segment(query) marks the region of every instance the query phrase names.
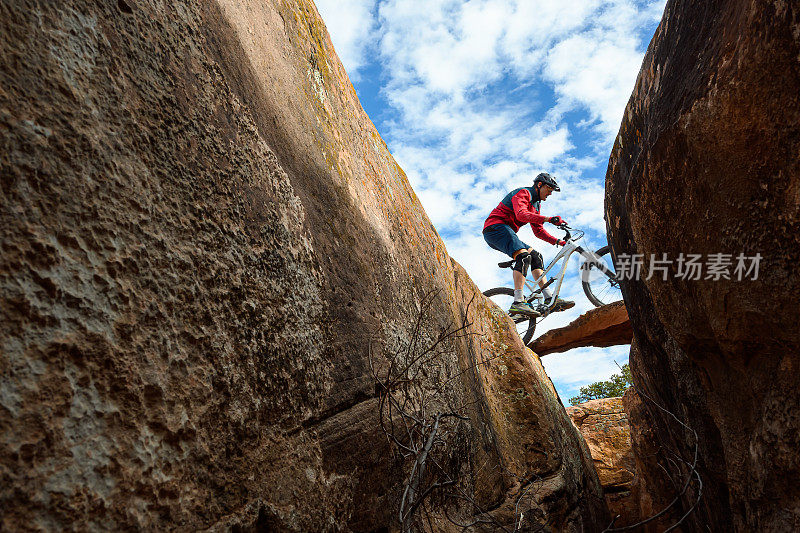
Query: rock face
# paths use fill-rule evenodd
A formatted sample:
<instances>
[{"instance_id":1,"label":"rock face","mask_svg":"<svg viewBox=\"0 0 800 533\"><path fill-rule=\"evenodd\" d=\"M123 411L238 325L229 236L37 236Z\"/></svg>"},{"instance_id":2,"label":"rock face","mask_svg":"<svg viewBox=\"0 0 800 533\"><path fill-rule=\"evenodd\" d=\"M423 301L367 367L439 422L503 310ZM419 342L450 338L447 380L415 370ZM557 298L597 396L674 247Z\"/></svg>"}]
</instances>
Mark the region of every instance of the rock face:
<instances>
[{"instance_id":1,"label":"rock face","mask_svg":"<svg viewBox=\"0 0 800 533\"><path fill-rule=\"evenodd\" d=\"M702 498L695 480L681 498L676 516L693 509L685 524L689 530L786 531L800 529L800 456L797 445L800 440L800 298L800 112L800 5L796 2L711 1L707 2L670 1L646 56L611 156L606 181L606 209L609 240L616 254L643 254L646 259L642 278L622 282L622 290L634 332L630 362L635 384L653 400L642 404L652 425L647 430L660 446L661 460L673 453L691 464L696 442L700 456L697 470L703 482ZM660 272L648 279L650 253L676 261L680 254L701 254L701 262L730 259L729 280L704 269L699 280L679 277L675 262L664 280ZM757 280L751 273L738 280L735 269L738 255L761 256ZM688 467L670 455L670 473L679 487L690 474ZM671 488L662 498L668 502L679 492ZM669 412L692 429L680 426Z\"/></svg>"},{"instance_id":2,"label":"rock face","mask_svg":"<svg viewBox=\"0 0 800 533\"><path fill-rule=\"evenodd\" d=\"M65 2L4 3L0 20L0 172L2 176L0 283L0 373L0 529L142 529L385 530L396 525L397 504L408 465L394 460L387 438L379 429L376 390L370 360L380 372L392 357L427 347L443 328L470 322L464 336L449 338L420 379L422 390L436 390L468 417L445 441L468 496L506 522L513 519L513 503L524 493L536 510L525 520L545 522L558 531L590 531L604 527L608 519L587 450L558 400L536 357L524 348L506 318L481 297L469 278L451 260L402 172L362 109L313 4L307 1ZM442 513L450 504L463 514L464 506L446 502L431 509L434 521L447 528Z\"/></svg>"},{"instance_id":3,"label":"rock face","mask_svg":"<svg viewBox=\"0 0 800 533\"><path fill-rule=\"evenodd\" d=\"M634 458L631 447L631 438L627 415L623 405L623 397L617 397L592 400L566 409L573 422L580 431L587 443L605 495L612 516L620 515L614 526L624 526L633 524L639 521L639 508L632 493L632 489L636 471Z\"/></svg>"},{"instance_id":4,"label":"rock face","mask_svg":"<svg viewBox=\"0 0 800 533\"><path fill-rule=\"evenodd\" d=\"M633 515L637 517L636 523L648 520L636 530L645 533L656 533L663 532L679 521L682 515L679 508L670 504L676 495L683 487L677 484L681 481L664 474L670 471L672 465L663 452L655 430L655 425L641 398L631 386L622 398L623 407L628 419L635 476L630 488Z\"/></svg>"},{"instance_id":5,"label":"rock face","mask_svg":"<svg viewBox=\"0 0 800 533\"><path fill-rule=\"evenodd\" d=\"M587 311L565 327L550 330L530 343L530 347L541 357L551 353L563 352L573 348L586 346L605 347L631 343L632 331L624 301L620 301Z\"/></svg>"},{"instance_id":6,"label":"rock face","mask_svg":"<svg viewBox=\"0 0 800 533\"><path fill-rule=\"evenodd\" d=\"M523 530L538 531L542 522L555 531L600 531L610 522L600 485L588 448L566 413L538 357L524 346L506 312L484 297L460 266L454 263L455 294L462 310L468 307L467 321L473 325L461 351L465 355L459 363L469 378L466 385L480 402L476 407L471 462L475 465L472 477L476 492L500 523ZM531 509L520 522L514 513L521 508Z\"/></svg>"}]
</instances>

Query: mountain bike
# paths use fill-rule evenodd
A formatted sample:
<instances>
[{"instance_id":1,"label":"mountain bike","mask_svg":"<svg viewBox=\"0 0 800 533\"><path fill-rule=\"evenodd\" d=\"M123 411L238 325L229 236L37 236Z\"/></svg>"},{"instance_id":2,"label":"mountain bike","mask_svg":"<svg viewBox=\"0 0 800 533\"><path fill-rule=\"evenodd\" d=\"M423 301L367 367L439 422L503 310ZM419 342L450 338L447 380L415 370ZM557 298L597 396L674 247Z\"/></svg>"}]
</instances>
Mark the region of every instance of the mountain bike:
<instances>
[{"instance_id":1,"label":"mountain bike","mask_svg":"<svg viewBox=\"0 0 800 533\"><path fill-rule=\"evenodd\" d=\"M547 287L557 281L550 304L545 306L542 290L538 283L540 278L533 279L527 275L528 268L524 268L526 277L523 289L525 300L535 309L541 313L540 317L516 314L511 316L525 345L532 339L537 323L552 313L561 288L566 269L572 254L578 252L584 260L580 267L583 290L590 302L598 307L622 299L619 282L616 276L610 246L605 246L593 252L576 244L584 235L583 231L563 224L557 227L566 233L562 240L566 243L559 252L543 271L543 277L563 258L563 263L558 273L547 281L543 287ZM513 287L496 287L482 293L504 310L508 309L513 301L514 291ZM498 263L499 268L512 268L514 260Z\"/></svg>"}]
</instances>

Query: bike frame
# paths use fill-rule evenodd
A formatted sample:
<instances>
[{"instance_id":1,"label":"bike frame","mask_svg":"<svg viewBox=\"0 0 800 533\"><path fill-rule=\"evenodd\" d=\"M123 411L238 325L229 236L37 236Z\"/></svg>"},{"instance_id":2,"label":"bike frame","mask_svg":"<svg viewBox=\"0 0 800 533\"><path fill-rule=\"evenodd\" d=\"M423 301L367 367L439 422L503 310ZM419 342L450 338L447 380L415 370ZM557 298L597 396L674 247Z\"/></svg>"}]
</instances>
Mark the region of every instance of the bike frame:
<instances>
[{"instance_id":1,"label":"bike frame","mask_svg":"<svg viewBox=\"0 0 800 533\"><path fill-rule=\"evenodd\" d=\"M527 301L537 298L544 297L539 290L539 281L544 278L547 274L560 259L564 258L563 264L558 274L553 277L557 279L557 284L553 293L553 298L550 305L547 310L552 309L560 292L565 272L571 256L574 252L578 252L585 258L590 261L608 276L613 278L614 274L610 272L602 262L596 260L592 253L585 250L580 246L576 245L572 240L568 240L559 252L543 271L542 275L531 283L526 275L525 286L531 291L531 295ZM535 294L539 292L538 296Z\"/></svg>"}]
</instances>

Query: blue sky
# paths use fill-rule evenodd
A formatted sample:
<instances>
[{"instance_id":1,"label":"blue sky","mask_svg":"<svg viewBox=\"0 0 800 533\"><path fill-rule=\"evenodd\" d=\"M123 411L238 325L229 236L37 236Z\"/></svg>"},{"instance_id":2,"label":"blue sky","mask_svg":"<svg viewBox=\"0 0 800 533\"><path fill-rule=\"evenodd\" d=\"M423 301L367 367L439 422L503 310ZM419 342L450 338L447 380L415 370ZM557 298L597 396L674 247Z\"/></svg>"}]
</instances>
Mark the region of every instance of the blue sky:
<instances>
[{"instance_id":1,"label":"blue sky","mask_svg":"<svg viewBox=\"0 0 800 533\"><path fill-rule=\"evenodd\" d=\"M542 203L542 214L563 216L572 226L586 231L585 245L594 250L606 244L603 216L603 189L608 157L645 51L663 13L665 0L574 0L568 3L554 0L315 0L337 52L351 78L363 106L406 174L452 257L462 264L481 290L511 283L509 271L495 267L504 256L486 246L481 234L484 219L510 189L530 185L538 172L546 171L556 176L562 191ZM564 403L588 383L607 378L628 360L628 345L603 349L585 348L541 358ZM573 309L547 317L537 328L537 334L565 325L593 306L581 290L577 260L573 258L560 295L577 303ZM520 238L544 254L546 264L557 253L554 247L534 237L528 225L520 230Z\"/></svg>"}]
</instances>

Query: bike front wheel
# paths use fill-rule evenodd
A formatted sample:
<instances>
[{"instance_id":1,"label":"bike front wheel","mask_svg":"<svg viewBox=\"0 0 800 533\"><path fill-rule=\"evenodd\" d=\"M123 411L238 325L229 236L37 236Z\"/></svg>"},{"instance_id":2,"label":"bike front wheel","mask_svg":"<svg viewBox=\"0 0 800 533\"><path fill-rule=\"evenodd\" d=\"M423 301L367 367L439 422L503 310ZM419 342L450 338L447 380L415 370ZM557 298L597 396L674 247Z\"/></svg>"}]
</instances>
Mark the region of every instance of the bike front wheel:
<instances>
[{"instance_id":1,"label":"bike front wheel","mask_svg":"<svg viewBox=\"0 0 800 533\"><path fill-rule=\"evenodd\" d=\"M581 276L583 289L588 299L597 307L605 305L622 299L622 294L620 288L619 282L616 275L610 246L606 246L599 249L594 253L602 267L598 266L595 262L586 260L581 267L582 271Z\"/></svg>"},{"instance_id":2,"label":"bike front wheel","mask_svg":"<svg viewBox=\"0 0 800 533\"><path fill-rule=\"evenodd\" d=\"M507 287L497 287L483 292L483 294L491 299L502 310L506 312L514 300L514 289ZM526 346L530 342L535 331L536 325L535 317L530 317L526 316L520 317L518 314L517 317L511 317L515 323L517 331L523 342Z\"/></svg>"}]
</instances>

